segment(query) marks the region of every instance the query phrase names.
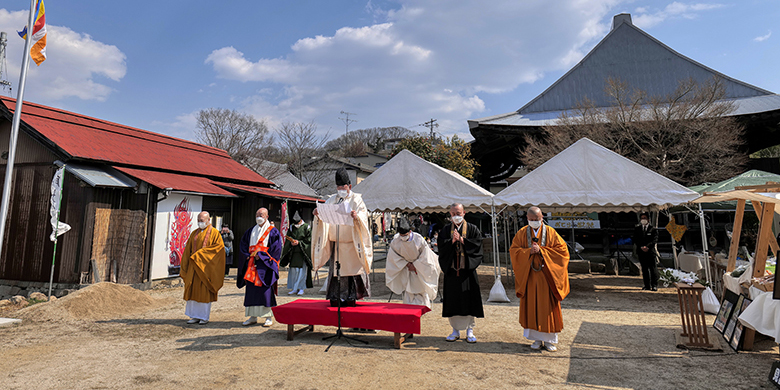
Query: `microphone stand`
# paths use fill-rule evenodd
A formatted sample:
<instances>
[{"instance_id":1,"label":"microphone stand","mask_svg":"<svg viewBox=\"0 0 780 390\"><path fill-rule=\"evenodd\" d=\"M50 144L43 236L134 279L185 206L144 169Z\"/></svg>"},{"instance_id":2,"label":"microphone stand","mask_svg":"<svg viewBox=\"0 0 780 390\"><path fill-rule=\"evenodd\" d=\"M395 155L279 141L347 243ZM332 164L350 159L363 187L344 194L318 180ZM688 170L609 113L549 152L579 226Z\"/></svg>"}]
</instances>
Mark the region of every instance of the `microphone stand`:
<instances>
[{"instance_id":1,"label":"microphone stand","mask_svg":"<svg viewBox=\"0 0 780 390\"><path fill-rule=\"evenodd\" d=\"M339 228L337 225L337 239L334 245L335 248L334 253L337 281L337 330L334 335L323 337L323 340L333 339L324 352L328 352L336 341L343 338L349 345L353 345L348 341L351 340L366 344L369 342L345 335L342 330L341 319L341 309L342 303L341 294L340 271L340 263L338 259L338 249L339 243L338 239L339 233Z\"/></svg>"}]
</instances>

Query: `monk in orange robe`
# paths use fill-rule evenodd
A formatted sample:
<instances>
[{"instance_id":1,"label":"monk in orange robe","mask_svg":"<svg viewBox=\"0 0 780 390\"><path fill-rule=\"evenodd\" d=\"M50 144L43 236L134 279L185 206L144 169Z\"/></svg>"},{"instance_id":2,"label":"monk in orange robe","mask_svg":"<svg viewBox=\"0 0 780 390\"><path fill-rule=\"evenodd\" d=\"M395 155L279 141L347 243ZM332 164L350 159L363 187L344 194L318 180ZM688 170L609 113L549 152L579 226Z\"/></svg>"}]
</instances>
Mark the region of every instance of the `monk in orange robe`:
<instances>
[{"instance_id":1,"label":"monk in orange robe","mask_svg":"<svg viewBox=\"0 0 780 390\"><path fill-rule=\"evenodd\" d=\"M191 233L184 249L181 262L180 275L185 285L184 298L187 302L185 310L185 315L189 316L188 324L198 323L202 325L208 323L210 315L211 303L217 301L218 293L224 281L225 254L223 241L220 232L210 225L210 214L204 211L198 214L198 228Z\"/></svg>"},{"instance_id":2,"label":"monk in orange robe","mask_svg":"<svg viewBox=\"0 0 780 390\"><path fill-rule=\"evenodd\" d=\"M524 329L524 337L534 341L531 345L531 349L539 349L543 346L549 351L557 351L558 334L563 328L561 302L568 294L570 290L568 276L569 253L566 243L553 228L543 223L543 215L539 207L531 207L527 214L529 225L522 228L515 235L510 250L510 254L515 276L516 296L520 298L519 313L519 321Z\"/></svg>"}]
</instances>

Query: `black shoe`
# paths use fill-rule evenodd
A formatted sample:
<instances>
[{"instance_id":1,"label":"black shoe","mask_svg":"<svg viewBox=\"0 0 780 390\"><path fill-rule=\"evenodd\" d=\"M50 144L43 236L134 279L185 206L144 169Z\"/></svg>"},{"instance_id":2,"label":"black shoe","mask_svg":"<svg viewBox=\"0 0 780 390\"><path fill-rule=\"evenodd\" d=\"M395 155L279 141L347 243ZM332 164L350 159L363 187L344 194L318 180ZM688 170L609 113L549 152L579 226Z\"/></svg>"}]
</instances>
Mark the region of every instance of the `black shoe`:
<instances>
[{"instance_id":1,"label":"black shoe","mask_svg":"<svg viewBox=\"0 0 780 390\"><path fill-rule=\"evenodd\" d=\"M642 290L650 290L650 288L648 287L643 287Z\"/></svg>"},{"instance_id":2,"label":"black shoe","mask_svg":"<svg viewBox=\"0 0 780 390\"><path fill-rule=\"evenodd\" d=\"M356 301L352 300L347 300L343 302L342 307L355 307L356 305Z\"/></svg>"},{"instance_id":3,"label":"black shoe","mask_svg":"<svg viewBox=\"0 0 780 390\"><path fill-rule=\"evenodd\" d=\"M657 287L651 287L651 291L658 291Z\"/></svg>"}]
</instances>

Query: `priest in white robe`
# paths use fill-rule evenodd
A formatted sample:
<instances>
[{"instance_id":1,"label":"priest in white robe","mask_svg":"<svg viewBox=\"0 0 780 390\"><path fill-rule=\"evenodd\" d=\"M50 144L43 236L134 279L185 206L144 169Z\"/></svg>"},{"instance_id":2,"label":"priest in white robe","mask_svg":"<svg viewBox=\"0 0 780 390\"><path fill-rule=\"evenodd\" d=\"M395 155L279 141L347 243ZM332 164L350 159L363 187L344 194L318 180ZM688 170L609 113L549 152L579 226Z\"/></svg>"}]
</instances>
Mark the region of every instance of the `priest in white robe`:
<instances>
[{"instance_id":1,"label":"priest in white robe","mask_svg":"<svg viewBox=\"0 0 780 390\"><path fill-rule=\"evenodd\" d=\"M426 241L419 233L411 231L410 225L405 218L400 218L398 226L398 232L391 241L386 260L386 286L395 294L402 295L404 304L424 305L430 308L432 300L436 299L437 293L438 281L441 271L438 261L438 257L429 247Z\"/></svg>"}]
</instances>

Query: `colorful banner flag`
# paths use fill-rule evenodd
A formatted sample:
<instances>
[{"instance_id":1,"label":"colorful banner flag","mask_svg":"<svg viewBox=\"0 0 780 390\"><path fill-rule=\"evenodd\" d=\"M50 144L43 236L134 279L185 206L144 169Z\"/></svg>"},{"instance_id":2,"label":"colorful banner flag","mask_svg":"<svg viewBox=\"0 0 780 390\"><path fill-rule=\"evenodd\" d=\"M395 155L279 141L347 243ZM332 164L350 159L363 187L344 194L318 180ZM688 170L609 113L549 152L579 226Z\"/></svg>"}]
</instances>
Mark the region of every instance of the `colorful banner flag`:
<instances>
[{"instance_id":1,"label":"colorful banner flag","mask_svg":"<svg viewBox=\"0 0 780 390\"><path fill-rule=\"evenodd\" d=\"M286 234L289 228L289 224L288 211L287 201L282 202L281 215L281 232L282 236L286 236Z\"/></svg>"},{"instance_id":2,"label":"colorful banner flag","mask_svg":"<svg viewBox=\"0 0 780 390\"><path fill-rule=\"evenodd\" d=\"M65 167L63 166L56 171L51 184L50 210L52 230L53 230L50 236L50 241L55 242L58 237L71 229L69 225L59 221L62 189Z\"/></svg>"},{"instance_id":3,"label":"colorful banner flag","mask_svg":"<svg viewBox=\"0 0 780 390\"><path fill-rule=\"evenodd\" d=\"M46 49L47 35L45 17L45 8L43 0L41 0L36 4L35 19L32 32L32 45L30 52L31 57L36 64L39 65L46 60ZM22 31L17 32L22 39L26 39L28 26L25 26Z\"/></svg>"}]
</instances>

